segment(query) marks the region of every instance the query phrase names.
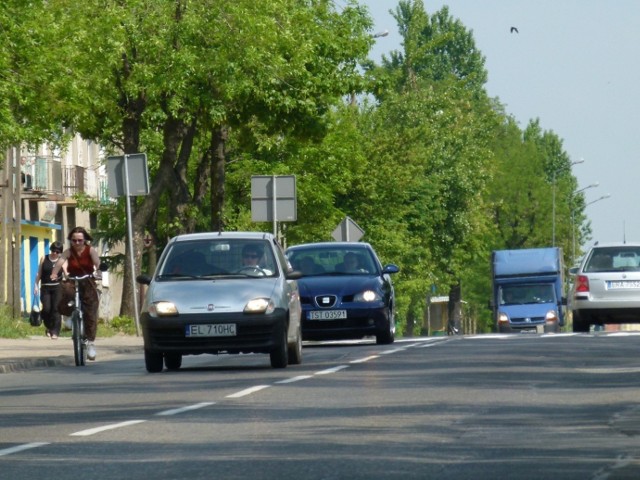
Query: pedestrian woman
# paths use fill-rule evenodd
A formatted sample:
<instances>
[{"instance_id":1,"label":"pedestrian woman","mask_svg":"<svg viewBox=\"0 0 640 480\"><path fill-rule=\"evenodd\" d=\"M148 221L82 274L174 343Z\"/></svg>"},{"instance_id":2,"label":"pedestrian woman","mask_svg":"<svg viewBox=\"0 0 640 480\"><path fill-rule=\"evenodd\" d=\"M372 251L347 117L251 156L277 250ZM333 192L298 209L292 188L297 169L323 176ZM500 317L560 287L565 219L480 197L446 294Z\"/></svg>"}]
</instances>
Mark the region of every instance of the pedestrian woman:
<instances>
[{"instance_id":1,"label":"pedestrian woman","mask_svg":"<svg viewBox=\"0 0 640 480\"><path fill-rule=\"evenodd\" d=\"M61 317L57 309L61 296L60 280L51 280L52 271L64 248L60 242L56 241L50 245L50 253L42 257L39 264L34 286L34 294L39 295L42 303L41 315L46 331L46 335L52 339L57 339L61 328Z\"/></svg>"},{"instance_id":2,"label":"pedestrian woman","mask_svg":"<svg viewBox=\"0 0 640 480\"><path fill-rule=\"evenodd\" d=\"M51 273L51 279L56 280L65 260L67 263L67 274L72 277L93 274L99 269L100 259L96 249L90 245L92 238L83 227L74 227L68 235L70 247L62 252ZM96 353L94 344L97 332L98 308L99 297L98 297L96 281L93 276L81 281L79 285L85 335L87 339L87 358L95 361Z\"/></svg>"}]
</instances>

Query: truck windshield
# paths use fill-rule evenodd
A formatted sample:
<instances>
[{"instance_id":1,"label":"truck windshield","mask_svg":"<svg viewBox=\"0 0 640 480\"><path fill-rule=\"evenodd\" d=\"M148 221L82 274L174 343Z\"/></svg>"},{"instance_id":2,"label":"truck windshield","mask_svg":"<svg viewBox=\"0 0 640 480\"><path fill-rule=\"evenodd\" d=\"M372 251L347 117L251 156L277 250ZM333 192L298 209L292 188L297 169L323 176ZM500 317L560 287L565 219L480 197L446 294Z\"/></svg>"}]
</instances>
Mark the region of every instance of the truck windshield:
<instances>
[{"instance_id":1,"label":"truck windshield","mask_svg":"<svg viewBox=\"0 0 640 480\"><path fill-rule=\"evenodd\" d=\"M528 304L543 303L556 303L556 298L553 285L549 284L533 284L529 285L510 285L502 287L500 293L500 303L503 305Z\"/></svg>"}]
</instances>

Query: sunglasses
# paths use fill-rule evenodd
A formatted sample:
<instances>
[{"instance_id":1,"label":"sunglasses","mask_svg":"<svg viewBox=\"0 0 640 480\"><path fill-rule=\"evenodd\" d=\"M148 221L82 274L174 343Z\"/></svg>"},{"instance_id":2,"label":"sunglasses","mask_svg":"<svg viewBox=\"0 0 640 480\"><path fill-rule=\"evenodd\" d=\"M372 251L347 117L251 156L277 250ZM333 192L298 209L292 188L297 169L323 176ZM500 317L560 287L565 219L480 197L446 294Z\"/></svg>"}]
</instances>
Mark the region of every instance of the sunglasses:
<instances>
[{"instance_id":1,"label":"sunglasses","mask_svg":"<svg viewBox=\"0 0 640 480\"><path fill-rule=\"evenodd\" d=\"M52 252L50 253L61 253L62 251L63 250L54 249L49 250Z\"/></svg>"},{"instance_id":2,"label":"sunglasses","mask_svg":"<svg viewBox=\"0 0 640 480\"><path fill-rule=\"evenodd\" d=\"M71 239L71 242L76 243L82 243L86 240L82 239Z\"/></svg>"}]
</instances>

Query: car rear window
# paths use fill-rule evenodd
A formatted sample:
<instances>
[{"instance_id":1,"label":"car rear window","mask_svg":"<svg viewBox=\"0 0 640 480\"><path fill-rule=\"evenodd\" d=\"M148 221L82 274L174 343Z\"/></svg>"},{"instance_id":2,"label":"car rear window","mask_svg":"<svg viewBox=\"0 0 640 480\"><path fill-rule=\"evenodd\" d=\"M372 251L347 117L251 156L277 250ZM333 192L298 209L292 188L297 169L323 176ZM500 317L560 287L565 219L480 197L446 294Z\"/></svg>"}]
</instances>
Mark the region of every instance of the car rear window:
<instances>
[{"instance_id":1,"label":"car rear window","mask_svg":"<svg viewBox=\"0 0 640 480\"><path fill-rule=\"evenodd\" d=\"M623 246L621 247L610 247L594 248L584 268L584 272L595 272L640 270L640 247L634 246Z\"/></svg>"}]
</instances>

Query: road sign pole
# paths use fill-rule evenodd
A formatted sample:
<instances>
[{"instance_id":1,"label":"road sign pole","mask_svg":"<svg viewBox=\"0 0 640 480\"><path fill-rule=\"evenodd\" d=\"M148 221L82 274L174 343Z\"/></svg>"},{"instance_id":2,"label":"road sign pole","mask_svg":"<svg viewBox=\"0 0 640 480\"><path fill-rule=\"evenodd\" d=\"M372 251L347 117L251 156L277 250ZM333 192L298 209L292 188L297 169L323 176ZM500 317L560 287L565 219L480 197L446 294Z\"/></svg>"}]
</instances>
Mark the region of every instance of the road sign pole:
<instances>
[{"instance_id":1,"label":"road sign pole","mask_svg":"<svg viewBox=\"0 0 640 480\"><path fill-rule=\"evenodd\" d=\"M136 274L135 266L134 243L132 224L132 218L130 200L129 175L128 168L128 155L124 154L124 171L125 195L127 218L129 241L129 249L131 273L132 291L134 307L134 313L136 328L136 332L139 337L140 334L139 319L136 284L135 279L135 272Z\"/></svg>"},{"instance_id":2,"label":"road sign pole","mask_svg":"<svg viewBox=\"0 0 640 480\"><path fill-rule=\"evenodd\" d=\"M276 177L274 174L272 177L272 202L273 224L273 234L277 239L277 208L276 185Z\"/></svg>"}]
</instances>

